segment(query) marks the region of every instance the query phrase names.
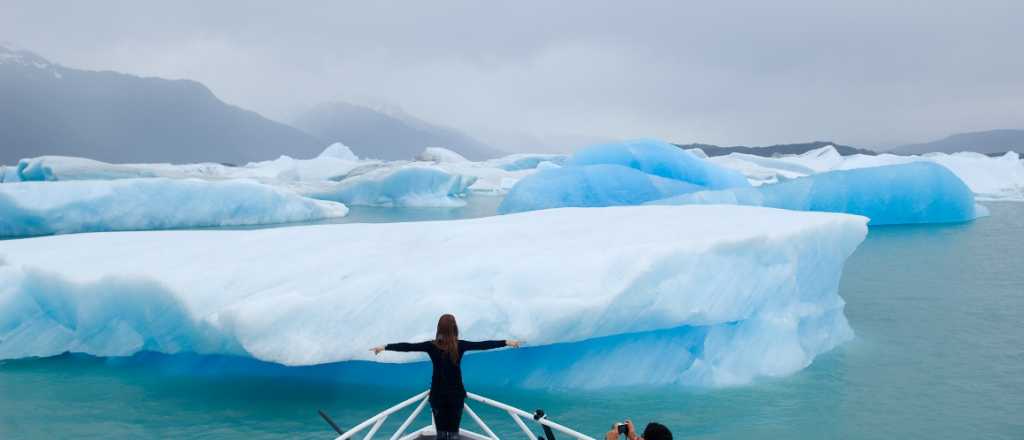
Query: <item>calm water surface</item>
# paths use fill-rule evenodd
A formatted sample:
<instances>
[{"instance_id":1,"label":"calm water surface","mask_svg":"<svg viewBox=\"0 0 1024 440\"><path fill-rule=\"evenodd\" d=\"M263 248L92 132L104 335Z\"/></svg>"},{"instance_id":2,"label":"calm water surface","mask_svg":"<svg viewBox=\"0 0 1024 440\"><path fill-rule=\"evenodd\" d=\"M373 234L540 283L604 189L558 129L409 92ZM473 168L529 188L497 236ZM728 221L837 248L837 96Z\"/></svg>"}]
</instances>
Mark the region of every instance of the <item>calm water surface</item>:
<instances>
[{"instance_id":1,"label":"calm water surface","mask_svg":"<svg viewBox=\"0 0 1024 440\"><path fill-rule=\"evenodd\" d=\"M876 227L846 265L840 292L857 339L819 358L810 367L792 376L729 389L614 389L586 392L509 390L469 382L470 389L529 410L542 407L557 420L596 437L614 421L629 417L641 423L654 419L668 425L679 438L840 438L1021 439L1024 431L1024 204L992 203L990 217L965 225ZM125 359L102 359L78 355L0 362L0 438L137 438L142 436L200 438L332 438L330 430L316 415L318 407L332 414L342 426L351 426L426 386L388 388L344 384L329 375L330 369L291 369L232 358L146 355ZM489 200L456 210L402 212L413 220L427 220L491 214L497 201ZM506 416L476 408L498 431L510 438L519 434ZM395 210L356 210L348 221L394 221ZM397 418L381 432L400 423Z\"/></svg>"}]
</instances>

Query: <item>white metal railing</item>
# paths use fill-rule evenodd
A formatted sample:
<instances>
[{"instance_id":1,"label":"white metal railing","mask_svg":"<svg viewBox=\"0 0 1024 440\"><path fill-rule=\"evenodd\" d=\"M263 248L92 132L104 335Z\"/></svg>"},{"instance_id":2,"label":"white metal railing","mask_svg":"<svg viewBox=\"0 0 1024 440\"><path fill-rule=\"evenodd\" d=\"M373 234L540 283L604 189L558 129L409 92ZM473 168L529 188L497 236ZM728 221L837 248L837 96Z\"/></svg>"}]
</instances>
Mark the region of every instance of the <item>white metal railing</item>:
<instances>
[{"instance_id":1,"label":"white metal railing","mask_svg":"<svg viewBox=\"0 0 1024 440\"><path fill-rule=\"evenodd\" d=\"M427 405L429 398L429 390L420 393L371 417L338 436L335 440L347 440L352 438L369 427L362 440L371 440L389 416L407 407L417 404L415 408L394 433L390 436L389 440L411 440L421 436L428 436L437 435L432 419L431 424L408 434L404 433ZM528 440L538 440L522 418L525 417L553 430L571 437L577 440L596 440L591 437L549 420L545 416L535 419L533 414L495 400L472 393L467 393L467 399L499 409L507 413L526 436ZM460 435L471 440L501 440L490 427L473 411L467 403L464 407L465 411L483 432L480 433L460 428Z\"/></svg>"}]
</instances>

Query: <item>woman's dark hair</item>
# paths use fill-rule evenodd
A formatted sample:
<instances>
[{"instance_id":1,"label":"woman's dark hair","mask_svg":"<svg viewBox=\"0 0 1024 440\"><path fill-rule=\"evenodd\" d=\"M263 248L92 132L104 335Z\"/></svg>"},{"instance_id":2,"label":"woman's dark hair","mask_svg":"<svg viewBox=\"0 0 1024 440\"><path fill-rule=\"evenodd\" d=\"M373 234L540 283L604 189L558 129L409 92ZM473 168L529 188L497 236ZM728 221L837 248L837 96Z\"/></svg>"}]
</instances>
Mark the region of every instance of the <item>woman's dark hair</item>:
<instances>
[{"instance_id":1,"label":"woman's dark hair","mask_svg":"<svg viewBox=\"0 0 1024 440\"><path fill-rule=\"evenodd\" d=\"M445 314L440 317L437 326L436 337L434 344L439 348L448 352L452 362L457 365L459 353L458 346L458 327L454 316L450 314Z\"/></svg>"},{"instance_id":2,"label":"woman's dark hair","mask_svg":"<svg viewBox=\"0 0 1024 440\"><path fill-rule=\"evenodd\" d=\"M672 434L666 426L655 422L651 422L646 427L642 436L644 440L672 440Z\"/></svg>"}]
</instances>

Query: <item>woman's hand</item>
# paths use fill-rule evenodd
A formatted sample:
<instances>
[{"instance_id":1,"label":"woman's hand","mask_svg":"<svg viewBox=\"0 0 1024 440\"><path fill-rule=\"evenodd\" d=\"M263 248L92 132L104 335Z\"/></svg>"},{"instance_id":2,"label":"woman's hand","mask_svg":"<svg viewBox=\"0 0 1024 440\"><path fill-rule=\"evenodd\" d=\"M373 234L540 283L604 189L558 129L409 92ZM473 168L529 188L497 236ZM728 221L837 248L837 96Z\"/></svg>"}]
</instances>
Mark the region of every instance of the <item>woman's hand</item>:
<instances>
[{"instance_id":1,"label":"woman's hand","mask_svg":"<svg viewBox=\"0 0 1024 440\"><path fill-rule=\"evenodd\" d=\"M627 426L627 438L631 440L635 440L640 439L636 432L635 427L633 423L629 418L624 422Z\"/></svg>"},{"instance_id":2,"label":"woman's hand","mask_svg":"<svg viewBox=\"0 0 1024 440\"><path fill-rule=\"evenodd\" d=\"M617 427L616 425L612 425L611 430L606 433L605 440L618 440L620 436L618 432Z\"/></svg>"},{"instance_id":3,"label":"woman's hand","mask_svg":"<svg viewBox=\"0 0 1024 440\"><path fill-rule=\"evenodd\" d=\"M378 347L371 348L370 351L371 351L376 355L378 355L380 352L385 351L385 347L383 346L376 346Z\"/></svg>"},{"instance_id":4,"label":"woman's hand","mask_svg":"<svg viewBox=\"0 0 1024 440\"><path fill-rule=\"evenodd\" d=\"M523 341L511 339L505 341L506 345L510 347L517 348L519 348L524 341Z\"/></svg>"}]
</instances>

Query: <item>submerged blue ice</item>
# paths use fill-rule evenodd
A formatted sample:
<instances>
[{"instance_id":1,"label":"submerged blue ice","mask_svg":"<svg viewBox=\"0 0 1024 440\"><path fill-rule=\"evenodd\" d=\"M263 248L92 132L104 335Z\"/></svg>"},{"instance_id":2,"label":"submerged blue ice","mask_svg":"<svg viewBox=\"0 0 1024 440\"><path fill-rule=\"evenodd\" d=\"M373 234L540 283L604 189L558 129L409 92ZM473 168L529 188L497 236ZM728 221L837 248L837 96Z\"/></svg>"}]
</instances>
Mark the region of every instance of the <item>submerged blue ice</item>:
<instances>
[{"instance_id":1,"label":"submerged blue ice","mask_svg":"<svg viewBox=\"0 0 1024 440\"><path fill-rule=\"evenodd\" d=\"M545 169L523 179L512 188L499 207L498 212L502 214L563 207L597 207L623 205L635 205L650 201L703 190L704 187L678 180L663 178L620 165L590 165Z\"/></svg>"},{"instance_id":2,"label":"submerged blue ice","mask_svg":"<svg viewBox=\"0 0 1024 440\"><path fill-rule=\"evenodd\" d=\"M694 204L732 204L770 207L794 210L850 213L869 217L871 225L966 222L984 215L983 208L976 207L973 194L963 181L945 167L931 162L917 162L904 164L828 172L755 188L742 188L714 191L704 191L651 202L651 204L671 205Z\"/></svg>"},{"instance_id":3,"label":"submerged blue ice","mask_svg":"<svg viewBox=\"0 0 1024 440\"><path fill-rule=\"evenodd\" d=\"M575 153L566 164L570 166L578 166L602 164L614 164L629 167L653 175L682 181L712 189L720 189L750 186L746 178L738 171L726 168L700 158L674 145L662 141L650 139L636 140L590 146Z\"/></svg>"}]
</instances>

